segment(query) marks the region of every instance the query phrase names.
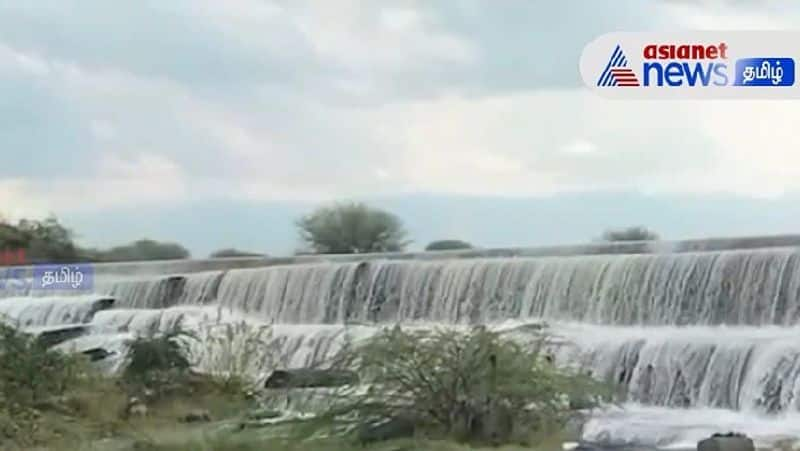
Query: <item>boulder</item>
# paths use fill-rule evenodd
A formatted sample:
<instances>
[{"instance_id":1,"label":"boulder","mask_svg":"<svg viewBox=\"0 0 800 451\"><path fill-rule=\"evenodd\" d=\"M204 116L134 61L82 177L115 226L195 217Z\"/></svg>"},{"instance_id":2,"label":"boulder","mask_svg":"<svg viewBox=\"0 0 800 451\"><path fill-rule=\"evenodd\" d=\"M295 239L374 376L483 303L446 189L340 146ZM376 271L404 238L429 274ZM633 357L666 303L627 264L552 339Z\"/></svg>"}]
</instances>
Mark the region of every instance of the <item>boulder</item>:
<instances>
[{"instance_id":1,"label":"boulder","mask_svg":"<svg viewBox=\"0 0 800 451\"><path fill-rule=\"evenodd\" d=\"M259 409L247 413L246 418L249 420L253 420L258 421L268 419L272 419L280 417L284 414L280 411L272 409Z\"/></svg>"},{"instance_id":2,"label":"boulder","mask_svg":"<svg viewBox=\"0 0 800 451\"><path fill-rule=\"evenodd\" d=\"M697 451L754 451L755 447L752 439L747 437L743 434L730 432L726 434L715 434L708 438L697 443Z\"/></svg>"},{"instance_id":3,"label":"boulder","mask_svg":"<svg viewBox=\"0 0 800 451\"><path fill-rule=\"evenodd\" d=\"M393 417L365 424L359 427L358 432L358 440L360 444L365 445L371 443L401 438L413 437L415 430L415 423L411 418L403 417Z\"/></svg>"},{"instance_id":4,"label":"boulder","mask_svg":"<svg viewBox=\"0 0 800 451\"><path fill-rule=\"evenodd\" d=\"M211 421L211 417L210 413L206 410L194 410L187 413L187 414L180 418L180 422L188 423L209 422Z\"/></svg>"},{"instance_id":5,"label":"boulder","mask_svg":"<svg viewBox=\"0 0 800 451\"><path fill-rule=\"evenodd\" d=\"M114 353L106 350L106 349L97 347L99 348L92 348L82 351L81 354L86 355L92 363L94 362L102 360L114 354Z\"/></svg>"},{"instance_id":6,"label":"boulder","mask_svg":"<svg viewBox=\"0 0 800 451\"><path fill-rule=\"evenodd\" d=\"M303 388L337 387L347 385L353 385L358 383L358 377L354 372L345 370L323 369L288 369L286 370L275 370L267 379L265 383L265 388L270 389Z\"/></svg>"},{"instance_id":7,"label":"boulder","mask_svg":"<svg viewBox=\"0 0 800 451\"><path fill-rule=\"evenodd\" d=\"M128 402L125 411L125 418L136 417L143 417L147 416L148 412L147 406L136 397L131 397Z\"/></svg>"}]
</instances>

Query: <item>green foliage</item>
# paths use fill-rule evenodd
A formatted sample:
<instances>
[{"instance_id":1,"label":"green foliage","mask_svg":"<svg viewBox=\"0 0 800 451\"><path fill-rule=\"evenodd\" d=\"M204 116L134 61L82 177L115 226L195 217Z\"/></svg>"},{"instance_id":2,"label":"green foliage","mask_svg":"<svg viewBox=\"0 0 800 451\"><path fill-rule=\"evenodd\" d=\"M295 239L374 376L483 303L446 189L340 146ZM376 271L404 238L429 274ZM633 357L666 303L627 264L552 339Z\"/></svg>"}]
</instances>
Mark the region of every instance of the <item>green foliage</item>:
<instances>
[{"instance_id":1,"label":"green foliage","mask_svg":"<svg viewBox=\"0 0 800 451\"><path fill-rule=\"evenodd\" d=\"M180 259L189 258L189 252L179 244L158 242L150 239L142 239L128 245L115 247L108 250L88 249L81 249L74 242L74 233L63 225L53 216L41 220L21 219L15 225L0 217L0 252L23 250L26 260L32 263L43 262L108 261L127 261Z\"/></svg>"},{"instance_id":2,"label":"green foliage","mask_svg":"<svg viewBox=\"0 0 800 451\"><path fill-rule=\"evenodd\" d=\"M154 334L150 336L137 337L128 343L128 351L126 365L122 374L122 381L133 388L146 388L154 391L160 396L176 389L186 380L191 367L189 341L196 339L194 335L184 330L179 323L172 329L164 333Z\"/></svg>"},{"instance_id":3,"label":"green foliage","mask_svg":"<svg viewBox=\"0 0 800 451\"><path fill-rule=\"evenodd\" d=\"M54 217L51 216L43 220L34 220L22 219L16 225L0 220L0 249L15 250L24 249L27 259L32 262L61 262L74 261L79 258L79 252L73 242L73 233L65 227Z\"/></svg>"},{"instance_id":4,"label":"green foliage","mask_svg":"<svg viewBox=\"0 0 800 451\"><path fill-rule=\"evenodd\" d=\"M650 230L643 226L634 226L629 228L609 230L605 231L602 237L604 241L614 242L623 241L653 241L659 239L659 235L655 232Z\"/></svg>"},{"instance_id":5,"label":"green foliage","mask_svg":"<svg viewBox=\"0 0 800 451\"><path fill-rule=\"evenodd\" d=\"M458 240L438 240L430 243L426 246L425 250L428 251L453 250L467 249L471 249L474 247L469 243L464 241Z\"/></svg>"},{"instance_id":6,"label":"green foliage","mask_svg":"<svg viewBox=\"0 0 800 451\"><path fill-rule=\"evenodd\" d=\"M297 224L302 239L315 253L328 254L343 254L402 251L408 243L405 231L400 220L390 213L369 207L361 203L340 203L319 208L310 214L298 220Z\"/></svg>"},{"instance_id":7,"label":"green foliage","mask_svg":"<svg viewBox=\"0 0 800 451\"><path fill-rule=\"evenodd\" d=\"M209 258L220 258L243 257L265 257L264 254L255 253L246 251L242 251L232 248L226 248L214 252L210 254Z\"/></svg>"},{"instance_id":8,"label":"green foliage","mask_svg":"<svg viewBox=\"0 0 800 451\"><path fill-rule=\"evenodd\" d=\"M12 405L29 406L53 396L60 395L75 384L83 370L82 362L79 357L65 354L55 350L48 349L41 341L0 320L0 406L7 407Z\"/></svg>"},{"instance_id":9,"label":"green foliage","mask_svg":"<svg viewBox=\"0 0 800 451\"><path fill-rule=\"evenodd\" d=\"M160 242L149 239L142 239L127 245L114 247L108 250L102 251L95 250L91 252L94 260L101 261L135 261L158 260L185 259L190 257L190 253L185 248L178 244L174 243Z\"/></svg>"},{"instance_id":10,"label":"green foliage","mask_svg":"<svg viewBox=\"0 0 800 451\"><path fill-rule=\"evenodd\" d=\"M449 437L472 442L477 441L507 442L527 438L527 434L560 428L573 414L569 401L579 399L591 407L604 393L603 388L589 377L556 367L542 357L541 352L544 336L524 345L481 327L470 330L439 329L426 331L406 331L398 327L380 333L363 344L345 349L336 364L355 369L370 388L366 393L349 390L340 394L339 398L312 426L322 425L338 430L358 428L377 420L391 418L409 418L429 435Z\"/></svg>"},{"instance_id":11,"label":"green foliage","mask_svg":"<svg viewBox=\"0 0 800 451\"><path fill-rule=\"evenodd\" d=\"M41 433L40 422L43 411L52 408L65 393L75 388L85 377L87 369L84 360L77 356L65 354L49 348L35 337L21 331L16 327L5 322L0 317L0 448L5 449L13 444L26 446L34 443L41 438Z\"/></svg>"}]
</instances>

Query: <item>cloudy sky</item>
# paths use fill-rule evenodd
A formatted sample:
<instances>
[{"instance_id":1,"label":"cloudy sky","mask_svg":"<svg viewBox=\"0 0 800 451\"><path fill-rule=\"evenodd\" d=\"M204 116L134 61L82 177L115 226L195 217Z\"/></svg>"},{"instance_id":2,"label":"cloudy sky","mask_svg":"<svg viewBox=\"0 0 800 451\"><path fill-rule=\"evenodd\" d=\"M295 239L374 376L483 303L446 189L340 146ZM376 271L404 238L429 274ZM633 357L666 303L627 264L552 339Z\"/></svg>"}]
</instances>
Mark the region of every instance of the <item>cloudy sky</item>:
<instances>
[{"instance_id":1,"label":"cloudy sky","mask_svg":"<svg viewBox=\"0 0 800 451\"><path fill-rule=\"evenodd\" d=\"M232 246L283 254L297 247L292 221L313 206L334 199L363 199L402 215L419 246L439 237L465 238L487 246L550 244L589 240L607 227L646 223L668 238L800 231L800 133L796 132L800 109L798 101L617 101L601 99L581 87L577 68L582 46L600 34L612 31L703 29L782 29L800 26L800 8L794 2L661 0L569 1L391 1L145 0L134 2L99 0L4 0L0 6L0 211L11 217L56 214L76 230L85 244L106 246L144 237L180 241L200 256L216 248Z\"/></svg>"}]
</instances>

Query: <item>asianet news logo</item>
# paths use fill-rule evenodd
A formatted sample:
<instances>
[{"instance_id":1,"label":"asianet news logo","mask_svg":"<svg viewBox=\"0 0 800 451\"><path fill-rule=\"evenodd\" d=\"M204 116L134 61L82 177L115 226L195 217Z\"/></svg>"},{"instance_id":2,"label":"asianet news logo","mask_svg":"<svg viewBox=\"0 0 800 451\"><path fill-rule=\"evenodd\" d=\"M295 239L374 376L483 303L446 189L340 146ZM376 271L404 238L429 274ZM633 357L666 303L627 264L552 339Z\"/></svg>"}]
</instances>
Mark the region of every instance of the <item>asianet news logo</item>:
<instances>
[{"instance_id":1,"label":"asianet news logo","mask_svg":"<svg viewBox=\"0 0 800 451\"><path fill-rule=\"evenodd\" d=\"M644 47L643 54L643 86L681 86L685 84L689 86L694 86L698 85L707 86L711 84L718 86L725 86L729 83L727 57L727 44L723 42L715 45L697 45L651 44Z\"/></svg>"},{"instance_id":2,"label":"asianet news logo","mask_svg":"<svg viewBox=\"0 0 800 451\"><path fill-rule=\"evenodd\" d=\"M792 89L795 84L795 53L800 54L800 45L794 43L795 49L788 49L788 43L800 41L800 32L793 41L782 39L778 45L767 45L761 34L731 33L731 39L725 39L723 33L695 32L687 35L704 37L699 39L663 39L664 33L617 33L604 36L588 45L581 59L581 72L586 83L601 93L607 92L615 97L751 97L764 96L764 89L741 90L736 88L785 88L771 91L766 96L776 98L788 92L795 97L800 97L800 93ZM712 34L722 35L723 39L713 40L706 38ZM707 94L701 94L702 88L710 88ZM773 46L778 50L767 50Z\"/></svg>"},{"instance_id":3,"label":"asianet news logo","mask_svg":"<svg viewBox=\"0 0 800 451\"><path fill-rule=\"evenodd\" d=\"M794 81L794 62L792 58L743 58L736 61L734 73L730 75L727 51L729 46L724 42L709 45L697 44L690 45L662 44L649 44L643 48L642 86L674 87L681 86L727 86L734 80L733 86L792 86ZM597 83L598 87L631 87L640 86L635 71L628 67L628 60L619 43L611 54L610 58Z\"/></svg>"}]
</instances>

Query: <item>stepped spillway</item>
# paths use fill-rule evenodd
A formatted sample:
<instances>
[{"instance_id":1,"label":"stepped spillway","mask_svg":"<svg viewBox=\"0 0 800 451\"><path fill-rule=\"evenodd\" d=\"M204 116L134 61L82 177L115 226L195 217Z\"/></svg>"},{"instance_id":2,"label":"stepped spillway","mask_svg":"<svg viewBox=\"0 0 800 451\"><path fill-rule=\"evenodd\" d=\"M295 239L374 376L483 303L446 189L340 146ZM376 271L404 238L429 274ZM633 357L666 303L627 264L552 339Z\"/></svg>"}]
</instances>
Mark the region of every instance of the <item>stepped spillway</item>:
<instances>
[{"instance_id":1,"label":"stepped spillway","mask_svg":"<svg viewBox=\"0 0 800 451\"><path fill-rule=\"evenodd\" d=\"M0 292L0 312L27 327L87 323L91 333L64 346L117 348L132 334L165 329L180 321L208 334L198 350L200 364L210 371L227 363L218 356L246 352L247 336L269 330L269 341L278 351L273 361L252 363L248 371L265 371L269 365L304 366L326 359L348 338L366 336L380 326L394 323L457 326L485 324L500 328L545 320L565 344L556 350L557 362L578 366L602 379L620 383L632 405L624 412L597 416L586 434L608 434L629 438L639 426L642 433L674 444L700 433L697 428L678 424L688 416L708 420L710 412L722 411L733 426L749 417L754 425L800 414L800 298L800 248L789 246L755 247L752 240L730 240L726 243L750 243L746 249L726 249L723 240L686 244L640 243L610 247L587 247L588 254L580 254L580 248L425 255L351 256L326 260L318 258L279 261L256 259L222 262L98 265L94 295L72 296L68 293L21 292L18 286ZM619 418L636 411L641 425L629 417L628 428L619 429ZM768 426L758 433L777 435Z\"/></svg>"}]
</instances>

